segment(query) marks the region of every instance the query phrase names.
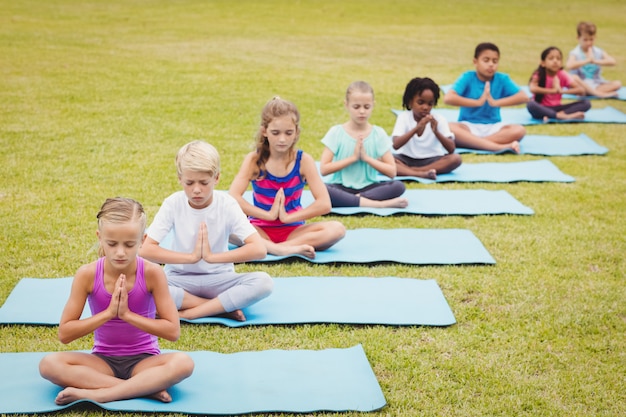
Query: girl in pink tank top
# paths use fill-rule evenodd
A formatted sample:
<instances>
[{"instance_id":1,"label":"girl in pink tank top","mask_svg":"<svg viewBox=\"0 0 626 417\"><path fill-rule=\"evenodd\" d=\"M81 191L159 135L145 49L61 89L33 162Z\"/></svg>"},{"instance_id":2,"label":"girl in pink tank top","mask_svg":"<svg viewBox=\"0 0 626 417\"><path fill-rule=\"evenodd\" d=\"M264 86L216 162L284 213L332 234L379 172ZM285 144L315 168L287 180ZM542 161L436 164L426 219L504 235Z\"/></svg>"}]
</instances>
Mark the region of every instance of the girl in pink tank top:
<instances>
[{"instance_id":1,"label":"girl in pink tank top","mask_svg":"<svg viewBox=\"0 0 626 417\"><path fill-rule=\"evenodd\" d=\"M98 215L99 259L79 268L75 275L69 298L61 317L58 334L61 342L68 343L94 331L94 347L92 353L76 352L58 352L47 355L41 360L39 367L42 376L63 388L54 401L61 406L84 398L100 403L147 396L165 402L173 401L166 389L191 375L194 365L192 360L187 354L180 352L161 354L157 342L158 336L175 342L180 335L180 324L177 310L169 294L166 278L162 268L137 256L145 236L146 216L141 205L130 198L106 199ZM89 303L92 316L81 318L86 299Z\"/></svg>"}]
</instances>

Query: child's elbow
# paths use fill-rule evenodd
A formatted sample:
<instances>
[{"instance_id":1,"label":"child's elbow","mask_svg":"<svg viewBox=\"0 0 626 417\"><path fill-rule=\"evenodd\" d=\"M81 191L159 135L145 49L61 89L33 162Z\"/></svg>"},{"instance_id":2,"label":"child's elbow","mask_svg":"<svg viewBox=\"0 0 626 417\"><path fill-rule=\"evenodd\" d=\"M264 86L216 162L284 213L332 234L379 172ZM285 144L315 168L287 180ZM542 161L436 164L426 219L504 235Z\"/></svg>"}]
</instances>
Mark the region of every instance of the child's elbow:
<instances>
[{"instance_id":1,"label":"child's elbow","mask_svg":"<svg viewBox=\"0 0 626 417\"><path fill-rule=\"evenodd\" d=\"M62 344L66 345L73 341L75 339L59 329L58 334L58 339Z\"/></svg>"},{"instance_id":2,"label":"child's elbow","mask_svg":"<svg viewBox=\"0 0 626 417\"><path fill-rule=\"evenodd\" d=\"M180 326L176 326L177 328L172 330L166 339L172 342L174 342L178 340L180 336Z\"/></svg>"},{"instance_id":3,"label":"child's elbow","mask_svg":"<svg viewBox=\"0 0 626 417\"><path fill-rule=\"evenodd\" d=\"M331 202L330 197L319 200L319 205L321 213L322 214L327 214L331 212L332 206Z\"/></svg>"},{"instance_id":4,"label":"child's elbow","mask_svg":"<svg viewBox=\"0 0 626 417\"><path fill-rule=\"evenodd\" d=\"M267 249L265 245L261 242L259 242L252 245L251 250L250 256L251 260L259 260L264 259L267 255Z\"/></svg>"}]
</instances>

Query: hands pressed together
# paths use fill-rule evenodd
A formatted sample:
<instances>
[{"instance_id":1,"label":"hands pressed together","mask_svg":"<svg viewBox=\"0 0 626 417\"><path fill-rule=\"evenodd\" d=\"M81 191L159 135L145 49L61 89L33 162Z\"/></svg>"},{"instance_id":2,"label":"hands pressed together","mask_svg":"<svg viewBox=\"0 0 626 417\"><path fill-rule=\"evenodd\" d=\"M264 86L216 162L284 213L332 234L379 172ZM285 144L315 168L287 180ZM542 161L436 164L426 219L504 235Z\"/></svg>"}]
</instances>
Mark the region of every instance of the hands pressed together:
<instances>
[{"instance_id":1,"label":"hands pressed together","mask_svg":"<svg viewBox=\"0 0 626 417\"><path fill-rule=\"evenodd\" d=\"M478 106L482 106L486 103L493 107L498 107L497 100L492 97L490 90L490 83L488 80L485 84L485 87L482 95L478 100Z\"/></svg>"},{"instance_id":2,"label":"hands pressed together","mask_svg":"<svg viewBox=\"0 0 626 417\"><path fill-rule=\"evenodd\" d=\"M277 192L271 209L267 212L268 216L265 220L279 220L283 223L288 223L290 222L288 214L285 207L285 196L284 189L280 188Z\"/></svg>"},{"instance_id":3,"label":"hands pressed together","mask_svg":"<svg viewBox=\"0 0 626 417\"><path fill-rule=\"evenodd\" d=\"M212 263L211 259L212 253L208 237L208 231L206 223L202 222L200 225L199 231L194 250L191 255L192 255L192 263L195 263L201 260L203 260L208 263Z\"/></svg>"},{"instance_id":4,"label":"hands pressed together","mask_svg":"<svg viewBox=\"0 0 626 417\"><path fill-rule=\"evenodd\" d=\"M433 132L437 132L437 130L438 122L432 114L427 114L421 118L417 124L416 128L416 132L417 136L422 136L423 133L427 125L430 124Z\"/></svg>"},{"instance_id":5,"label":"hands pressed together","mask_svg":"<svg viewBox=\"0 0 626 417\"><path fill-rule=\"evenodd\" d=\"M125 274L120 274L116 282L114 291L112 295L110 303L108 308L109 312L112 317L116 317L124 320L125 315L130 312L128 305L128 292L126 288L126 278Z\"/></svg>"}]
</instances>

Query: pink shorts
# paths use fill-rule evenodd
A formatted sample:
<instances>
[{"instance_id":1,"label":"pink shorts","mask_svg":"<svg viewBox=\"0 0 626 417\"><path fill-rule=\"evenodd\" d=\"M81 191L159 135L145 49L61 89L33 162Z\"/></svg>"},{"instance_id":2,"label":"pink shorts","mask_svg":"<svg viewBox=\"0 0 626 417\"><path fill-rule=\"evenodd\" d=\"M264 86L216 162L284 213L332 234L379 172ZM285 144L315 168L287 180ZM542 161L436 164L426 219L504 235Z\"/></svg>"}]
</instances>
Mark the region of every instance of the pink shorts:
<instances>
[{"instance_id":1,"label":"pink shorts","mask_svg":"<svg viewBox=\"0 0 626 417\"><path fill-rule=\"evenodd\" d=\"M277 226L263 227L257 226L266 233L270 240L275 243L280 243L286 241L291 233L296 229L302 225L295 225L293 226Z\"/></svg>"}]
</instances>

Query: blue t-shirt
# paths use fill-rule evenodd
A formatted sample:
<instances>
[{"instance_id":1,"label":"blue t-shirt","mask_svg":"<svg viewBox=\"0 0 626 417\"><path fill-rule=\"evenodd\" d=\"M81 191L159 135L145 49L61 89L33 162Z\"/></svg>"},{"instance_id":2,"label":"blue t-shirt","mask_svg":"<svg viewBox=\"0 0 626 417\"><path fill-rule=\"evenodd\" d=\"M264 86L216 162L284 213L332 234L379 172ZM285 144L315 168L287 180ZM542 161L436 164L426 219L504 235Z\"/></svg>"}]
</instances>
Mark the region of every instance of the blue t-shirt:
<instances>
[{"instance_id":1,"label":"blue t-shirt","mask_svg":"<svg viewBox=\"0 0 626 417\"><path fill-rule=\"evenodd\" d=\"M491 106L486 102L482 107L461 107L459 114L459 121L466 121L479 124L493 124L501 121L500 108ZM458 78L451 88L459 95L466 98L475 99L480 98L484 91L485 83L478 78L476 71L467 71ZM499 99L511 96L519 92L519 88L510 78L507 74L496 72L490 82L490 90L491 96L495 99Z\"/></svg>"}]
</instances>

